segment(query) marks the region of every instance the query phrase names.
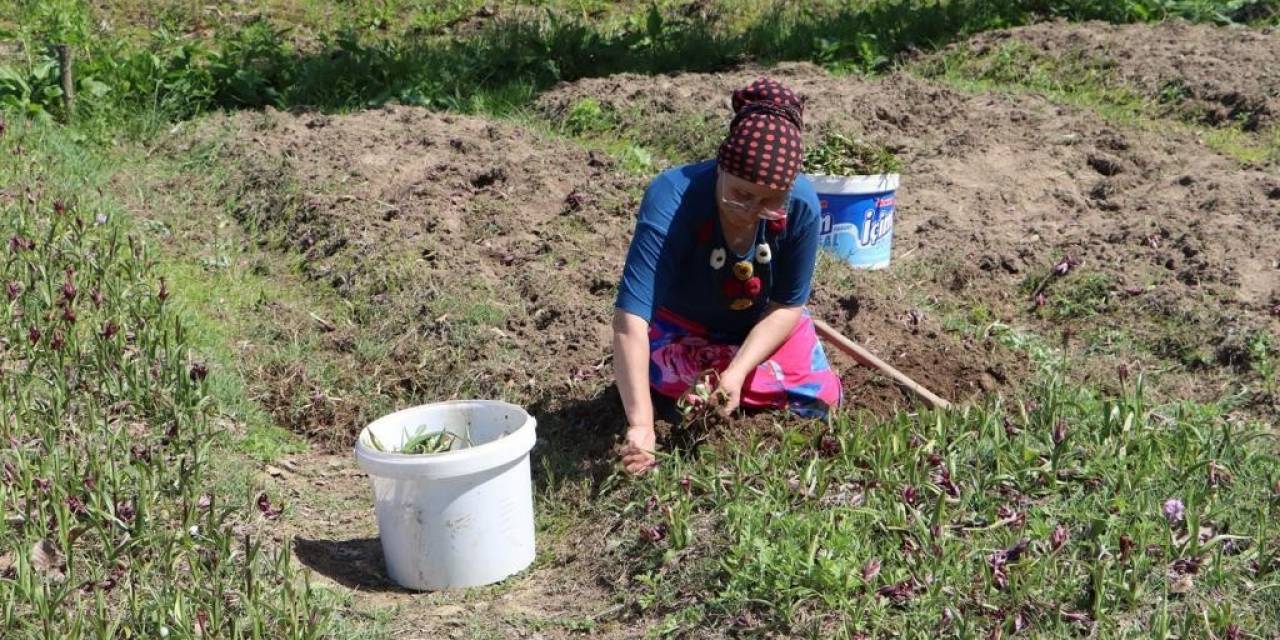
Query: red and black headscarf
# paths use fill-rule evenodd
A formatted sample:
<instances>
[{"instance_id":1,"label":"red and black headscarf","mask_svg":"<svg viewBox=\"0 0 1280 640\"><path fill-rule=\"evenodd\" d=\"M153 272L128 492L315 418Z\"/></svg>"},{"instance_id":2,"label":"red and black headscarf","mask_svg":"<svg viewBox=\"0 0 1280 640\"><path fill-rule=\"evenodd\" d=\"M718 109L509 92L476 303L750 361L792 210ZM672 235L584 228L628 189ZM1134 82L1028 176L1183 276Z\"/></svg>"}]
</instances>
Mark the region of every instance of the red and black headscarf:
<instances>
[{"instance_id":1,"label":"red and black headscarf","mask_svg":"<svg viewBox=\"0 0 1280 640\"><path fill-rule=\"evenodd\" d=\"M732 104L735 115L729 127L729 134L719 148L717 155L718 166L731 174L754 183L773 189L788 189L802 168L804 151L802 138L803 124L803 103L791 90L776 81L761 76L745 88L733 91Z\"/></svg>"}]
</instances>

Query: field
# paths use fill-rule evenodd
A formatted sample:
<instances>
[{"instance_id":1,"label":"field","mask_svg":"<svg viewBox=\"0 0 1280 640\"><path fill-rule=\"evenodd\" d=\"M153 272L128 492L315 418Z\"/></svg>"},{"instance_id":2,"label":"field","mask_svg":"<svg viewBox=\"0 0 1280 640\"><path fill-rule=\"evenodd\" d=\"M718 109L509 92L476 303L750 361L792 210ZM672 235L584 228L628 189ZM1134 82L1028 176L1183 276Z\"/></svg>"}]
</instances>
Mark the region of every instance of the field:
<instances>
[{"instance_id":1,"label":"field","mask_svg":"<svg viewBox=\"0 0 1280 640\"><path fill-rule=\"evenodd\" d=\"M1280 636L1280 38L1280 5L1273 1L775 2L769 0L472 2L285 0L199 3L0 0L0 303L0 434L7 438L0 491L0 611L5 637L518 638L1001 638L1272 638ZM714 427L663 420L661 465L640 479L619 472L613 450L626 425L613 379L610 322L616 285L645 183L662 168L711 156L729 121L728 92L766 73L805 95L807 128L844 130L891 150L904 164L890 269L859 272L823 255L810 311L956 405L952 411L927 411L891 381L836 354L849 404L829 422L762 413ZM533 460L539 557L528 570L498 585L460 592L410 593L386 578L368 481L351 455L356 433L371 420L403 406L472 396L520 403L539 420ZM65 103L52 44L70 45L76 99Z\"/></svg>"}]
</instances>

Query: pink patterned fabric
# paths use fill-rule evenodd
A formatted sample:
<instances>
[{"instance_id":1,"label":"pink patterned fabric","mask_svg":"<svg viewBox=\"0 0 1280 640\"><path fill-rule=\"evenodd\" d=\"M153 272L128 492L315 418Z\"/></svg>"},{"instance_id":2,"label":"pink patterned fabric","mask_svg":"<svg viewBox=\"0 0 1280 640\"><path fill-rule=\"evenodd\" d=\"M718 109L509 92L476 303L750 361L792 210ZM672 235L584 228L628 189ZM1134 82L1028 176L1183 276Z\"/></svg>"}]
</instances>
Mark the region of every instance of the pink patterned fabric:
<instances>
[{"instance_id":1,"label":"pink patterned fabric","mask_svg":"<svg viewBox=\"0 0 1280 640\"><path fill-rule=\"evenodd\" d=\"M810 316L806 310L784 343L746 378L741 396L741 406L748 408L785 408L803 416L822 416L842 401L842 387L836 372L830 367ZM650 325L650 385L656 392L675 399L689 391L696 382L699 374L709 369L720 372L729 366L740 345L664 308L658 310Z\"/></svg>"}]
</instances>

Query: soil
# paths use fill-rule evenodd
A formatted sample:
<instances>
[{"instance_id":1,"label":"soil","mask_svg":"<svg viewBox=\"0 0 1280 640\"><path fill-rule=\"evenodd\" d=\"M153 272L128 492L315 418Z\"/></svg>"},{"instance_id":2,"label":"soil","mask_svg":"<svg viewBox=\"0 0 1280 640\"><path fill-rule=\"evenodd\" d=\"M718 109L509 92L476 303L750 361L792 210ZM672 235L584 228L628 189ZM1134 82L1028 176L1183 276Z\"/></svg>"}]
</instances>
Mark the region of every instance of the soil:
<instances>
[{"instance_id":1,"label":"soil","mask_svg":"<svg viewBox=\"0 0 1280 640\"><path fill-rule=\"evenodd\" d=\"M387 578L376 524L370 508L371 490L368 478L347 455L319 454L280 460L258 479L272 496L290 506L290 516L274 522L259 521L258 528L280 543L290 539L299 563L314 572L313 584L343 589L352 595L351 610L368 614L376 610L396 610L389 632L395 638L552 638L581 637L573 630L590 623L593 638L636 638L635 620L623 620L626 609L616 602L609 578L614 570L580 545L585 540L604 540L609 524L603 517L595 527L579 527L572 539L538 533L539 557L529 569L494 587L458 592L415 592L398 586ZM540 635L530 636L526 628L541 628Z\"/></svg>"},{"instance_id":2,"label":"soil","mask_svg":"<svg viewBox=\"0 0 1280 640\"><path fill-rule=\"evenodd\" d=\"M1124 84L1184 115L1212 125L1240 124L1247 131L1275 125L1280 117L1280 31L1170 21L1159 25L1053 22L983 33L963 45L978 53L1016 42L1050 58L1078 57L1088 62L1090 67L1108 72Z\"/></svg>"},{"instance_id":3,"label":"soil","mask_svg":"<svg viewBox=\"0 0 1280 640\"><path fill-rule=\"evenodd\" d=\"M966 94L903 72L880 78L834 77L808 64L792 64L768 70L806 98L806 127L811 130L827 126L849 130L893 148L906 164L895 223L894 265L885 273L868 273L857 278L886 290L907 287L923 298L966 308L985 307L1001 320L1027 324L1068 341L1107 328L1122 328L1131 340L1158 351L1170 324L1188 325L1188 348L1205 350L1211 360L1230 337L1277 326L1267 312L1280 296L1280 257L1273 242L1280 230L1280 199L1272 197L1279 180L1270 169L1244 168L1201 143L1193 133L1177 130L1146 131L1113 127L1092 111L1055 105L1036 95ZM663 77L621 75L561 85L541 98L539 108L553 120L587 96L616 113L624 130L647 131L638 114L665 112L729 119L723 97L763 71L751 68L736 73ZM1074 276L1097 275L1106 283L1107 297L1100 309L1058 317L1032 311L1031 289L1067 256L1078 262ZM937 346L926 343L900 353L897 345L885 351L891 364L903 363L909 374L933 370ZM873 334L893 325L904 309L885 308L859 318L854 333ZM1045 294L1072 296L1070 278L1051 281ZM828 314L836 293L819 287L815 307ZM984 359L963 363L967 375L982 371ZM1082 350L1095 346L1077 339ZM877 299L854 295L857 302Z\"/></svg>"},{"instance_id":4,"label":"soil","mask_svg":"<svg viewBox=\"0 0 1280 640\"><path fill-rule=\"evenodd\" d=\"M601 394L609 392L612 299L645 177L622 173L605 154L509 125L402 106L344 116L241 114L208 126L232 141L229 153L241 170L237 184L242 219L278 233L284 243L303 255L303 273L330 284L340 295L371 309L354 327L333 327L335 334L372 335L400 346L389 357L398 367L379 363L386 388L438 397L466 379L470 392L500 397L571 417L549 427L586 423L609 429L621 426L620 406L602 407ZM822 291L812 307L942 396L962 400L984 392L981 373L992 367L990 352L933 328L924 331L895 319L910 311L901 295L861 306L858 327L852 326L851 291L838 298ZM341 450L371 416L324 409L323 392L298 386L306 381L296 366L278 365L262 372L278 382L263 398L280 419L304 434L341 428L331 446ZM848 396L858 406L885 416L911 402L895 385L845 362ZM504 322L478 322L465 317L475 305L498 306ZM304 414L291 409L298 394L318 398ZM584 404L596 415L580 415Z\"/></svg>"}]
</instances>

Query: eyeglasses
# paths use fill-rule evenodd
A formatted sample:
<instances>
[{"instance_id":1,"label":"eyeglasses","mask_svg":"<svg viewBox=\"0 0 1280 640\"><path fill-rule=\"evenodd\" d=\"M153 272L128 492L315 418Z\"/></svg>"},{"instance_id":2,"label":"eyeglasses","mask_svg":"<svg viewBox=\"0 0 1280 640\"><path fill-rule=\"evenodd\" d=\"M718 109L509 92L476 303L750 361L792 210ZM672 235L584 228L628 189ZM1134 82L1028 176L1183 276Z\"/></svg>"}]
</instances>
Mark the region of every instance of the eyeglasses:
<instances>
[{"instance_id":1,"label":"eyeglasses","mask_svg":"<svg viewBox=\"0 0 1280 640\"><path fill-rule=\"evenodd\" d=\"M759 211L776 215L785 215L789 212L790 198L791 193L789 189L784 195L782 199L782 204L773 206L769 206L764 203L763 198L754 199L748 202L743 202L731 199L726 195L721 195L720 199L723 204L741 211L750 212Z\"/></svg>"}]
</instances>

